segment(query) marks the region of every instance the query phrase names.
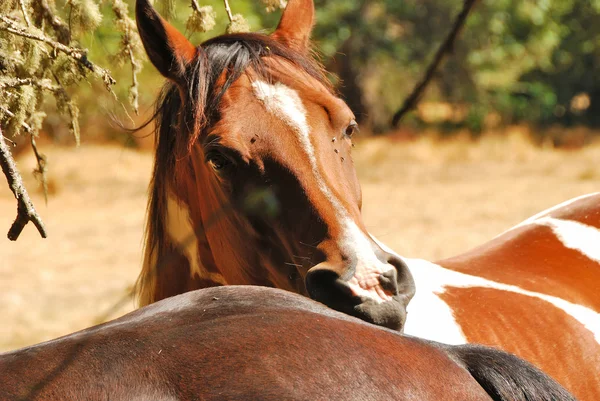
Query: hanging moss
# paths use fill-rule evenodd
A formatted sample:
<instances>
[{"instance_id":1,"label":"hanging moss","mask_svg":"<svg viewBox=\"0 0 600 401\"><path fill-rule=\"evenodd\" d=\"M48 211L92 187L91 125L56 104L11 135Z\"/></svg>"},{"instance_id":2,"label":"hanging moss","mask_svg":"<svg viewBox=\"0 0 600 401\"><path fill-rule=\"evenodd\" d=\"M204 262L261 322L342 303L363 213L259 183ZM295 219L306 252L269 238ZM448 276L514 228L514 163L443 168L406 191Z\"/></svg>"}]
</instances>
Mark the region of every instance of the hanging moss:
<instances>
[{"instance_id":1,"label":"hanging moss","mask_svg":"<svg viewBox=\"0 0 600 401\"><path fill-rule=\"evenodd\" d=\"M0 1L0 13L5 14L9 14L17 5L17 1L15 0L4 0Z\"/></svg>"},{"instance_id":2,"label":"hanging moss","mask_svg":"<svg viewBox=\"0 0 600 401\"><path fill-rule=\"evenodd\" d=\"M80 32L91 31L95 30L100 24L102 20L102 14L100 11L98 2L91 0L70 0L70 4L72 8L70 19L71 23L70 26L76 29Z\"/></svg>"},{"instance_id":3,"label":"hanging moss","mask_svg":"<svg viewBox=\"0 0 600 401\"><path fill-rule=\"evenodd\" d=\"M235 14L226 29L226 33L231 34L231 33L250 32L250 26L241 14Z\"/></svg>"},{"instance_id":4,"label":"hanging moss","mask_svg":"<svg viewBox=\"0 0 600 401\"><path fill-rule=\"evenodd\" d=\"M35 112L36 100L36 90L31 86L21 86L16 92L16 96L13 96L12 106L8 109L12 111L13 115L9 121L8 130L14 134L15 136L22 133L25 130L24 125L29 115Z\"/></svg>"},{"instance_id":5,"label":"hanging moss","mask_svg":"<svg viewBox=\"0 0 600 401\"><path fill-rule=\"evenodd\" d=\"M212 6L207 6L199 7L198 10L193 9L191 14L186 24L187 31L195 32L206 32L210 31L215 28L216 22L216 17L217 15Z\"/></svg>"},{"instance_id":6,"label":"hanging moss","mask_svg":"<svg viewBox=\"0 0 600 401\"><path fill-rule=\"evenodd\" d=\"M117 28L121 33L121 41L118 52L113 56L113 60L120 66L127 62L131 64L132 72L132 83L129 89L129 103L137 114L139 103L139 96L137 76L142 71L142 64L141 60L144 58L144 50L136 28L135 22L128 16L128 5L121 0L113 0L112 5L112 9L116 19L115 24Z\"/></svg>"},{"instance_id":7,"label":"hanging moss","mask_svg":"<svg viewBox=\"0 0 600 401\"><path fill-rule=\"evenodd\" d=\"M287 4L287 0L262 0L263 3L267 12L272 12L278 9L283 9L285 8Z\"/></svg>"},{"instance_id":8,"label":"hanging moss","mask_svg":"<svg viewBox=\"0 0 600 401\"><path fill-rule=\"evenodd\" d=\"M23 67L28 76L34 76L40 67L43 55L42 53L42 49L38 43L28 41L24 43L23 56L24 56L23 63Z\"/></svg>"},{"instance_id":9,"label":"hanging moss","mask_svg":"<svg viewBox=\"0 0 600 401\"><path fill-rule=\"evenodd\" d=\"M176 13L175 0L161 0L156 2L156 6L158 7L158 10L162 17L168 20L172 20L172 19L176 18Z\"/></svg>"}]
</instances>

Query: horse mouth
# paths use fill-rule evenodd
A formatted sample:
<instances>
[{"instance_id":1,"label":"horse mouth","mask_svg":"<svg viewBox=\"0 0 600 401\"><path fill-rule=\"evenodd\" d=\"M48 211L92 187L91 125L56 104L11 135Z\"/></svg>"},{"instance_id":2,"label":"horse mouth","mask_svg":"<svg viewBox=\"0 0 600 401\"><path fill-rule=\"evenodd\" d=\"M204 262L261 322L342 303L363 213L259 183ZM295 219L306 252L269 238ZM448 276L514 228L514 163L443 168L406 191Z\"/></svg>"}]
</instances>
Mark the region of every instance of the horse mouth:
<instances>
[{"instance_id":1,"label":"horse mouth","mask_svg":"<svg viewBox=\"0 0 600 401\"><path fill-rule=\"evenodd\" d=\"M306 286L309 296L313 299L324 304L329 307L338 311L358 318L364 321L380 326L399 331L403 330L406 317L406 301L398 294L393 294L385 288L385 297L379 297L373 298L362 294L357 295L349 283L341 280L335 272L328 270L321 270L307 278Z\"/></svg>"}]
</instances>

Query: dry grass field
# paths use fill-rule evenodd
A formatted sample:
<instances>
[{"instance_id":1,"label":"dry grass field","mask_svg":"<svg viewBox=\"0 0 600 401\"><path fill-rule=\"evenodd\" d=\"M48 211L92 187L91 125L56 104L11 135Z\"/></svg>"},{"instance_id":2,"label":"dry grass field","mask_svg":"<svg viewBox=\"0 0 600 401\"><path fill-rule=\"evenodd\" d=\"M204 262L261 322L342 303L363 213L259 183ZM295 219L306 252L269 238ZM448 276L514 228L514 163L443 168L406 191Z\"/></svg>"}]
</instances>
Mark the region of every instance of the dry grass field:
<instances>
[{"instance_id":1,"label":"dry grass field","mask_svg":"<svg viewBox=\"0 0 600 401\"><path fill-rule=\"evenodd\" d=\"M49 238L43 241L32 226L28 225L17 242L9 242L5 235L15 215L16 204L4 182L0 186L0 351L19 347L55 337L96 323L132 287L141 264L141 249L147 188L152 162L151 153L104 145L84 145L79 149L46 146L44 150L50 161L50 197L46 206L30 172L34 166L33 156L25 154L18 161L35 203L48 228ZM363 188L365 222L371 231L402 255L434 259L450 256L482 243L536 212L574 196L600 190L600 144L592 145L576 152L535 147L527 140L522 128L512 128L500 136L489 135L477 142L456 138L450 141L438 141L429 136L408 143L384 137L358 141L354 157ZM115 317L133 308L133 301L129 300L110 315Z\"/></svg>"}]
</instances>

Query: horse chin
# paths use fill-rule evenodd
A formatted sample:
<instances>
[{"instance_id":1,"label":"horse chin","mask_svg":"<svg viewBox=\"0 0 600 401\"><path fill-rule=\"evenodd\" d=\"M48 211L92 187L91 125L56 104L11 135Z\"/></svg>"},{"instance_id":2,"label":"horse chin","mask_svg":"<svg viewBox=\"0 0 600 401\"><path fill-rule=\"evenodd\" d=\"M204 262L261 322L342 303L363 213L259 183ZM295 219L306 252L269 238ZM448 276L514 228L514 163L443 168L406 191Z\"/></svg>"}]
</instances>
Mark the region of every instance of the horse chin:
<instances>
[{"instance_id":1,"label":"horse chin","mask_svg":"<svg viewBox=\"0 0 600 401\"><path fill-rule=\"evenodd\" d=\"M353 315L363 320L376 325L385 327L396 331L403 332L406 318L406 310L403 302L395 295L392 300L379 303L371 299L367 299L353 308Z\"/></svg>"}]
</instances>

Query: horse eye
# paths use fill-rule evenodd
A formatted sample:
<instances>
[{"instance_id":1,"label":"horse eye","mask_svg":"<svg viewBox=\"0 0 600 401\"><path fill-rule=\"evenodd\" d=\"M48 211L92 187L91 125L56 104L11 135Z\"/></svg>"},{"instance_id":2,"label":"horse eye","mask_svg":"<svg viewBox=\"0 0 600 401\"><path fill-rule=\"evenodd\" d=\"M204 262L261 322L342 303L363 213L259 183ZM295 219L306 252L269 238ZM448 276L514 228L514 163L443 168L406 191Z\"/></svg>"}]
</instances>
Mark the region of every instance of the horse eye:
<instances>
[{"instance_id":1,"label":"horse eye","mask_svg":"<svg viewBox=\"0 0 600 401\"><path fill-rule=\"evenodd\" d=\"M214 170L218 171L221 170L227 166L231 163L226 157L221 154L215 152L208 155L207 156L207 161L211 166Z\"/></svg>"},{"instance_id":2,"label":"horse eye","mask_svg":"<svg viewBox=\"0 0 600 401\"><path fill-rule=\"evenodd\" d=\"M358 124L353 120L348 126L346 129L345 133L348 137L352 137L353 135L359 131Z\"/></svg>"}]
</instances>

